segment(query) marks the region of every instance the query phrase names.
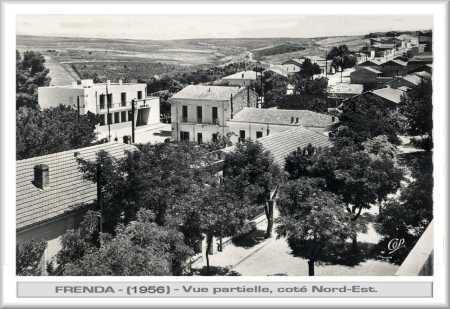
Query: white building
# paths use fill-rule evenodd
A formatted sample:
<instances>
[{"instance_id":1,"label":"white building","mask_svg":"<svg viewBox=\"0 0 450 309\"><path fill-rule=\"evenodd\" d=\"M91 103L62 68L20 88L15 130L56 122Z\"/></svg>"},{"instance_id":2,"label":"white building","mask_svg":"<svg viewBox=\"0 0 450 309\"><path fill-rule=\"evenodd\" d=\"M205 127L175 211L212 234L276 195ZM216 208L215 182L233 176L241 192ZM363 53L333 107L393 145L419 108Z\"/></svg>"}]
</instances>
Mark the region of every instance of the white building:
<instances>
[{"instance_id":1,"label":"white building","mask_svg":"<svg viewBox=\"0 0 450 309\"><path fill-rule=\"evenodd\" d=\"M172 136L175 141L191 141L201 143L212 141L217 139L219 135L226 136L229 131L227 123L234 115L245 107L256 107L257 101L257 94L248 87L211 86L207 85L189 85L174 95L170 99L171 104Z\"/></svg>"},{"instance_id":2,"label":"white building","mask_svg":"<svg viewBox=\"0 0 450 309\"><path fill-rule=\"evenodd\" d=\"M131 120L132 100L136 101L134 118L136 126L152 124L156 124L160 122L160 108L159 97L150 97L146 96L146 83L122 83L122 80L115 84L108 81L105 83L93 83L92 80L88 79L66 86L51 86L38 88L38 102L42 110L51 107L55 107L61 104L71 106L82 114L89 112L99 115L99 125L97 128L98 137L103 137L122 138L122 135L128 135L131 133L124 134L121 129L125 127L131 127ZM117 133L119 129L121 133Z\"/></svg>"},{"instance_id":3,"label":"white building","mask_svg":"<svg viewBox=\"0 0 450 309\"><path fill-rule=\"evenodd\" d=\"M234 133L230 139L234 143L244 139L250 139L255 140L263 137L282 132L298 127L303 127L324 134L329 131L329 127L334 123L338 121L336 117L307 110L293 110L249 108L245 107L231 119L227 123L230 131Z\"/></svg>"}]
</instances>

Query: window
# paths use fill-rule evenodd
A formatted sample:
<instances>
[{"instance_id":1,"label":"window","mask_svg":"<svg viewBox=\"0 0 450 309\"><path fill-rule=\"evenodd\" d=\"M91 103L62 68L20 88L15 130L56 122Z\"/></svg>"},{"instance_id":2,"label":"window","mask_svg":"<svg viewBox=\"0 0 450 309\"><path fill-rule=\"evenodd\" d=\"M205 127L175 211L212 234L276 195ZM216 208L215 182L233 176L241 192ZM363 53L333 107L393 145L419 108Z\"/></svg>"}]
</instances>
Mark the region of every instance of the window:
<instances>
[{"instance_id":1,"label":"window","mask_svg":"<svg viewBox=\"0 0 450 309\"><path fill-rule=\"evenodd\" d=\"M189 140L189 132L181 131L180 134L180 140L183 142L188 142Z\"/></svg>"},{"instance_id":2,"label":"window","mask_svg":"<svg viewBox=\"0 0 450 309\"><path fill-rule=\"evenodd\" d=\"M142 91L137 91L137 99L142 99Z\"/></svg>"},{"instance_id":3,"label":"window","mask_svg":"<svg viewBox=\"0 0 450 309\"><path fill-rule=\"evenodd\" d=\"M300 118L296 117L296 123L299 123L299 119Z\"/></svg>"},{"instance_id":4,"label":"window","mask_svg":"<svg viewBox=\"0 0 450 309\"><path fill-rule=\"evenodd\" d=\"M112 115L113 114L109 113L107 115L107 124L111 124L112 122Z\"/></svg>"},{"instance_id":5,"label":"window","mask_svg":"<svg viewBox=\"0 0 450 309\"><path fill-rule=\"evenodd\" d=\"M202 144L203 142L202 137L202 133L197 133L197 140L198 144Z\"/></svg>"},{"instance_id":6,"label":"window","mask_svg":"<svg viewBox=\"0 0 450 309\"><path fill-rule=\"evenodd\" d=\"M197 121L198 123L202 123L202 108L201 106L197 106Z\"/></svg>"},{"instance_id":7,"label":"window","mask_svg":"<svg viewBox=\"0 0 450 309\"><path fill-rule=\"evenodd\" d=\"M104 109L105 107L105 95L103 94L102 93L99 97L99 101L100 109Z\"/></svg>"},{"instance_id":8,"label":"window","mask_svg":"<svg viewBox=\"0 0 450 309\"><path fill-rule=\"evenodd\" d=\"M218 122L218 112L217 107L212 107L212 122L215 124L219 123Z\"/></svg>"},{"instance_id":9,"label":"window","mask_svg":"<svg viewBox=\"0 0 450 309\"><path fill-rule=\"evenodd\" d=\"M112 106L112 95L111 93L107 95L107 104L110 109Z\"/></svg>"},{"instance_id":10,"label":"window","mask_svg":"<svg viewBox=\"0 0 450 309\"><path fill-rule=\"evenodd\" d=\"M263 132L261 131L256 131L256 137L257 139L262 137L263 136Z\"/></svg>"},{"instance_id":11,"label":"window","mask_svg":"<svg viewBox=\"0 0 450 309\"><path fill-rule=\"evenodd\" d=\"M291 117L291 123L294 123L294 117Z\"/></svg>"},{"instance_id":12,"label":"window","mask_svg":"<svg viewBox=\"0 0 450 309\"><path fill-rule=\"evenodd\" d=\"M99 120L100 126L104 126L105 124L105 120L106 114L100 114L99 116Z\"/></svg>"},{"instance_id":13,"label":"window","mask_svg":"<svg viewBox=\"0 0 450 309\"><path fill-rule=\"evenodd\" d=\"M213 142L217 142L218 141L218 137L217 133L213 133L212 136L212 140Z\"/></svg>"},{"instance_id":14,"label":"window","mask_svg":"<svg viewBox=\"0 0 450 309\"><path fill-rule=\"evenodd\" d=\"M188 107L186 106L182 106L182 122L187 122L188 120Z\"/></svg>"},{"instance_id":15,"label":"window","mask_svg":"<svg viewBox=\"0 0 450 309\"><path fill-rule=\"evenodd\" d=\"M114 115L114 123L119 123L120 121L120 114L119 112L115 112Z\"/></svg>"},{"instance_id":16,"label":"window","mask_svg":"<svg viewBox=\"0 0 450 309\"><path fill-rule=\"evenodd\" d=\"M126 92L122 92L121 95L121 104L122 108L124 106L126 106L126 100L127 100L126 96Z\"/></svg>"},{"instance_id":17,"label":"window","mask_svg":"<svg viewBox=\"0 0 450 309\"><path fill-rule=\"evenodd\" d=\"M122 111L121 114L121 122L126 122L127 120L127 113L126 111Z\"/></svg>"},{"instance_id":18,"label":"window","mask_svg":"<svg viewBox=\"0 0 450 309\"><path fill-rule=\"evenodd\" d=\"M245 130L240 130L239 133L239 141L241 142L245 140Z\"/></svg>"}]
</instances>

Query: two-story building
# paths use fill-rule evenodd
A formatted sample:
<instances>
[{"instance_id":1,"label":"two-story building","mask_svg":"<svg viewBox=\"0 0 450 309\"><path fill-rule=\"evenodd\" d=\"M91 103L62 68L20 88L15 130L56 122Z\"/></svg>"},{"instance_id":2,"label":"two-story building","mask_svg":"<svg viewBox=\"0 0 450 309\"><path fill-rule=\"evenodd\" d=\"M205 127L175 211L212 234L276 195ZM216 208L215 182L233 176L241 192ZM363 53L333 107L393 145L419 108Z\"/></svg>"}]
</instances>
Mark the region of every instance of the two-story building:
<instances>
[{"instance_id":1,"label":"two-story building","mask_svg":"<svg viewBox=\"0 0 450 309\"><path fill-rule=\"evenodd\" d=\"M234 133L231 137L231 141L235 143L246 139L250 139L254 140L289 130L299 126L321 133L325 133L330 130L330 126L338 122L336 117L307 110L286 110L273 108L269 109L254 108L252 107L249 108L245 107L231 119L228 122L229 130Z\"/></svg>"},{"instance_id":2,"label":"two-story building","mask_svg":"<svg viewBox=\"0 0 450 309\"><path fill-rule=\"evenodd\" d=\"M144 83L124 83L121 81L112 84L109 80L105 83L94 83L92 79L87 79L65 86L51 86L38 88L38 103L42 109L59 106L60 104L73 107L81 114L85 114L89 112L96 114L99 118L99 124L97 128L98 137L104 137L103 134L108 134L109 139L117 137L121 138L124 133L123 127L131 127L132 115L132 102L135 101L135 109L134 120L136 126L160 123L160 106L159 97L147 97L146 92L147 85Z\"/></svg>"},{"instance_id":3,"label":"two-story building","mask_svg":"<svg viewBox=\"0 0 450 309\"><path fill-rule=\"evenodd\" d=\"M220 135L225 136L230 131L227 123L234 115L245 107L256 107L258 97L256 93L248 87L213 86L207 85L189 85L174 95L170 98L171 106L172 132L172 136L175 141L188 141L202 143L217 140Z\"/></svg>"}]
</instances>

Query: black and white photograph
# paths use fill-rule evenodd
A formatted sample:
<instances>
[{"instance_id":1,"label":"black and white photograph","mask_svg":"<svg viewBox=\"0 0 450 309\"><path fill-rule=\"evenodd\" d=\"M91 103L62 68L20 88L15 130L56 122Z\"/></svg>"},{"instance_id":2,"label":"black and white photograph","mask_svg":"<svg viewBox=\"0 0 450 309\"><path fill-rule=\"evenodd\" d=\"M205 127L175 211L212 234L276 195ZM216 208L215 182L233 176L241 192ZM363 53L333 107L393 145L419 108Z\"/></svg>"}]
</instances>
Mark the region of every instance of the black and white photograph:
<instances>
[{"instance_id":1,"label":"black and white photograph","mask_svg":"<svg viewBox=\"0 0 450 309\"><path fill-rule=\"evenodd\" d=\"M9 204L16 217L6 217L15 228L15 263L16 278L70 280L123 277L160 278L176 277L181 281L215 277L272 280L299 278L304 281L320 278L400 278L429 280L429 294L433 295L432 278L442 274L442 248L436 249L436 219L442 226L449 205L435 196L436 174L447 173L433 151L443 136L433 121L437 106L449 104L436 98L434 83L445 76L442 66L436 69L436 33L442 34L434 15L425 11L407 14L386 9L385 14L304 13L300 10L252 15L248 10L223 13L130 13L102 14L87 7L85 15L73 10L55 14L40 10L32 14L16 14L14 27L15 53L15 116L7 115L15 124L15 162L6 163L15 167L15 205ZM57 286L54 293L100 293L97 288ZM261 286L226 289L230 293L273 293ZM171 293L171 286L148 286L144 293ZM297 298L303 290L277 288L277 298L290 291ZM200 287L183 287L185 294L208 292ZM376 293L376 288L353 288L352 293ZM144 294L143 287L127 287L127 294ZM213 288L214 296L224 297L224 290ZM313 285L311 293L328 291Z\"/></svg>"}]
</instances>

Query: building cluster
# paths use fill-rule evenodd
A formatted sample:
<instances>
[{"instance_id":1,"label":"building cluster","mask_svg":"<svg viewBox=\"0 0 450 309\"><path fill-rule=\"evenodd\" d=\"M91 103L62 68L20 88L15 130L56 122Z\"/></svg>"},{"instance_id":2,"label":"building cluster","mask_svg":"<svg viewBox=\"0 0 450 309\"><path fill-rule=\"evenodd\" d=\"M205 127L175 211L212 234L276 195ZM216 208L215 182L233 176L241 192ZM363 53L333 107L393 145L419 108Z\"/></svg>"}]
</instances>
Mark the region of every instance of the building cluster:
<instances>
[{"instance_id":1,"label":"building cluster","mask_svg":"<svg viewBox=\"0 0 450 309\"><path fill-rule=\"evenodd\" d=\"M78 158L93 160L99 151L106 151L116 158L123 157L127 151L138 150L133 145L127 144L131 126L151 126L160 123L160 104L159 97L148 96L146 83L95 83L91 80L82 80L71 85L43 87L38 89L38 104L44 109L62 104L75 108L79 114L93 113L99 116L99 123L96 128L98 140L106 138L108 143L17 161L16 169L17 237L18 242L34 239L44 239L49 243L45 256L46 261L58 252L60 236L69 228L75 227L79 222L85 210L97 200L97 189L95 184L83 178L77 162ZM339 121L337 113L324 114L306 110L283 110L275 108L261 109L262 100L255 91L262 74L254 71L242 71L225 77L211 84L188 85L169 99L171 106L171 140L178 142L191 142L200 144L218 141L220 137L229 137L233 145L245 139L258 140L274 157L275 162L283 166L285 157L291 152L310 144L317 147L328 147L330 143L328 136L329 128ZM432 72L431 39L426 34L418 37L402 36L391 38L373 38L358 54L356 69L350 69L349 77L345 81L329 83L328 98L341 101L361 95L373 96L383 99L387 105L394 106L399 103L403 94L418 85L425 79L430 79ZM280 64L271 65L266 69L286 77L300 71L305 58L295 58ZM320 76L337 76L329 60L319 57L307 57L321 68ZM220 151L224 154L234 148L230 147Z\"/></svg>"}]
</instances>

